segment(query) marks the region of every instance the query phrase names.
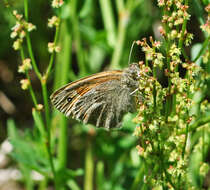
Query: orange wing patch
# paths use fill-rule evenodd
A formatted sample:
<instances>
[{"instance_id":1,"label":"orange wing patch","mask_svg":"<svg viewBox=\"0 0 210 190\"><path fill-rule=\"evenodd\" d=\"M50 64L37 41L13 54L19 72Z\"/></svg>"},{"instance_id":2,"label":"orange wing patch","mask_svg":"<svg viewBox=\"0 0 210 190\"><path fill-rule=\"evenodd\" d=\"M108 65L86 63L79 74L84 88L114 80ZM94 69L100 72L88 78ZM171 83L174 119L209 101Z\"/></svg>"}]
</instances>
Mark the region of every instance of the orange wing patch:
<instances>
[{"instance_id":1,"label":"orange wing patch","mask_svg":"<svg viewBox=\"0 0 210 190\"><path fill-rule=\"evenodd\" d=\"M97 86L102 84L108 81L116 80L120 80L123 72L119 70L114 70L116 71L108 71L97 73L87 77L78 80L70 83L66 85L59 89L51 95L51 99L55 106L63 113L69 116L71 114L73 106L75 105L80 98L82 96L92 89L96 88Z\"/></svg>"}]
</instances>

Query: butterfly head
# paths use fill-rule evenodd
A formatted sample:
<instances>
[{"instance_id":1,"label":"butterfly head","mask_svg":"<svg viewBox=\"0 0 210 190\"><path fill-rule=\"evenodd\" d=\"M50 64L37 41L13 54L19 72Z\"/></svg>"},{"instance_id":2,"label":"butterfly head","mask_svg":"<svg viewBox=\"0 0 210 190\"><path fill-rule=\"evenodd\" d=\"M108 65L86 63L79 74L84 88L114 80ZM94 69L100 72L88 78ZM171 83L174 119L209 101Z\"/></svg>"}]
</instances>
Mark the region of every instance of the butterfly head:
<instances>
[{"instance_id":1,"label":"butterfly head","mask_svg":"<svg viewBox=\"0 0 210 190\"><path fill-rule=\"evenodd\" d=\"M133 63L129 65L129 68L128 72L130 75L134 80L138 80L140 77L140 68L138 64L137 63Z\"/></svg>"},{"instance_id":2,"label":"butterfly head","mask_svg":"<svg viewBox=\"0 0 210 190\"><path fill-rule=\"evenodd\" d=\"M128 86L136 88L138 87L138 81L140 78L140 69L138 64L137 63L133 63L131 64L130 64L128 68L124 70L123 77L124 75L123 79L123 83L127 85Z\"/></svg>"}]
</instances>

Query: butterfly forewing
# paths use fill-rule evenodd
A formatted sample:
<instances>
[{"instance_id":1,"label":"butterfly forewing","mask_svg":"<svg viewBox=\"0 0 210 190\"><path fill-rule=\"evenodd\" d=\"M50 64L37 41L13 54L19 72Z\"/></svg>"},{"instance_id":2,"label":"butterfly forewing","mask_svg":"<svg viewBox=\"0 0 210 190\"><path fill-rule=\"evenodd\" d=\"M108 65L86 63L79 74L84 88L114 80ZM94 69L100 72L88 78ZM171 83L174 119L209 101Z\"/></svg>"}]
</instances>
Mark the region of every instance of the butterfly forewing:
<instances>
[{"instance_id":1,"label":"butterfly forewing","mask_svg":"<svg viewBox=\"0 0 210 190\"><path fill-rule=\"evenodd\" d=\"M77 81L70 83L58 90L50 96L52 102L56 108L67 116L71 116L86 123L90 123L95 125L98 127L102 127L109 128L119 126L124 112L130 111L130 107L134 107L128 102L132 102L129 96L129 89L122 88L121 83L122 71L106 71L86 77ZM121 102L126 105L119 108L119 104L117 102ZM120 101L118 99L118 98L125 99Z\"/></svg>"}]
</instances>

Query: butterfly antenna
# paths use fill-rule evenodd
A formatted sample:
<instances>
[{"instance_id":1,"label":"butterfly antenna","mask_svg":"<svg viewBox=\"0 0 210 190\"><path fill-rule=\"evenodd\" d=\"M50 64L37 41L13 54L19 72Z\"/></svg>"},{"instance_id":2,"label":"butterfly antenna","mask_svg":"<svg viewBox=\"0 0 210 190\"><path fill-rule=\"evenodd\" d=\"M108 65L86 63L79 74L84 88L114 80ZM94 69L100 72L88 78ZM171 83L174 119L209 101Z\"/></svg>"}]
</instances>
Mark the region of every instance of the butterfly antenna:
<instances>
[{"instance_id":1,"label":"butterfly antenna","mask_svg":"<svg viewBox=\"0 0 210 190\"><path fill-rule=\"evenodd\" d=\"M130 64L131 58L132 53L134 45L135 45L136 41L133 41L129 55L129 57L128 66Z\"/></svg>"}]
</instances>

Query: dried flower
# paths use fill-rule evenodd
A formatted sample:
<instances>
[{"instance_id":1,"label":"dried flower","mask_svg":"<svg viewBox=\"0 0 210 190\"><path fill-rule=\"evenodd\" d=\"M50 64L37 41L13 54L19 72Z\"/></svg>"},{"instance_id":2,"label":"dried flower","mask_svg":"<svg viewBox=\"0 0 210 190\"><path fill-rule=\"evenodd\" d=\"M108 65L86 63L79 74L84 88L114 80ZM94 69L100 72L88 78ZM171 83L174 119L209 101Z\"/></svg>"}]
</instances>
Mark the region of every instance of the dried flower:
<instances>
[{"instance_id":1,"label":"dried flower","mask_svg":"<svg viewBox=\"0 0 210 190\"><path fill-rule=\"evenodd\" d=\"M35 25L34 25L31 23L26 22L23 18L23 15L20 14L19 15L15 9L13 12L13 14L16 18L17 19L16 22L15 26L12 27L12 31L10 35L10 36L12 39L17 38L14 42L13 45L14 50L19 50L22 44L24 38L25 38L27 30L29 32L35 29L36 29Z\"/></svg>"},{"instance_id":2,"label":"dried flower","mask_svg":"<svg viewBox=\"0 0 210 190\"><path fill-rule=\"evenodd\" d=\"M30 32L36 29L36 26L31 23L26 23L26 28L28 32Z\"/></svg>"},{"instance_id":3,"label":"dried flower","mask_svg":"<svg viewBox=\"0 0 210 190\"><path fill-rule=\"evenodd\" d=\"M61 49L60 46L55 46L55 52L59 53Z\"/></svg>"},{"instance_id":4,"label":"dried flower","mask_svg":"<svg viewBox=\"0 0 210 190\"><path fill-rule=\"evenodd\" d=\"M187 35L185 41L185 45L188 46L190 45L193 39L193 34L191 33L187 33Z\"/></svg>"},{"instance_id":5,"label":"dried flower","mask_svg":"<svg viewBox=\"0 0 210 190\"><path fill-rule=\"evenodd\" d=\"M53 42L49 42L48 45L48 51L51 53L53 53L54 49L55 46Z\"/></svg>"},{"instance_id":6,"label":"dried flower","mask_svg":"<svg viewBox=\"0 0 210 190\"><path fill-rule=\"evenodd\" d=\"M64 2L62 1L64 0L53 0L51 5L52 5L53 8L58 8L62 6Z\"/></svg>"},{"instance_id":7,"label":"dried flower","mask_svg":"<svg viewBox=\"0 0 210 190\"><path fill-rule=\"evenodd\" d=\"M16 33L15 31L11 33L10 36L11 38L15 38L17 35L17 31Z\"/></svg>"},{"instance_id":8,"label":"dried flower","mask_svg":"<svg viewBox=\"0 0 210 190\"><path fill-rule=\"evenodd\" d=\"M26 35L26 32L23 30L22 30L19 35L22 40Z\"/></svg>"},{"instance_id":9,"label":"dried flower","mask_svg":"<svg viewBox=\"0 0 210 190\"><path fill-rule=\"evenodd\" d=\"M12 31L15 31L13 32L18 33L22 28L21 24L19 23L21 22L16 22L15 26L12 27Z\"/></svg>"},{"instance_id":10,"label":"dried flower","mask_svg":"<svg viewBox=\"0 0 210 190\"><path fill-rule=\"evenodd\" d=\"M177 48L176 44L173 44L170 49L169 52L169 53L172 58L173 55L177 55L177 56L181 55L181 53L180 48Z\"/></svg>"},{"instance_id":11,"label":"dried flower","mask_svg":"<svg viewBox=\"0 0 210 190\"><path fill-rule=\"evenodd\" d=\"M204 53L203 58L203 63L206 64L207 64L210 59L210 54L208 50Z\"/></svg>"},{"instance_id":12,"label":"dried flower","mask_svg":"<svg viewBox=\"0 0 210 190\"><path fill-rule=\"evenodd\" d=\"M178 18L180 19L175 20L174 24L175 26L183 24L184 20L183 18Z\"/></svg>"},{"instance_id":13,"label":"dried flower","mask_svg":"<svg viewBox=\"0 0 210 190\"><path fill-rule=\"evenodd\" d=\"M158 6L161 7L165 5L165 0L158 0Z\"/></svg>"},{"instance_id":14,"label":"dried flower","mask_svg":"<svg viewBox=\"0 0 210 190\"><path fill-rule=\"evenodd\" d=\"M158 29L161 35L164 36L165 36L166 33L163 27L161 25Z\"/></svg>"},{"instance_id":15,"label":"dried flower","mask_svg":"<svg viewBox=\"0 0 210 190\"><path fill-rule=\"evenodd\" d=\"M27 79L23 79L19 82L21 83L21 87L23 90L27 90L30 85L30 81Z\"/></svg>"},{"instance_id":16,"label":"dried flower","mask_svg":"<svg viewBox=\"0 0 210 190\"><path fill-rule=\"evenodd\" d=\"M154 41L153 46L158 49L160 48L161 44L161 42L159 41Z\"/></svg>"},{"instance_id":17,"label":"dried flower","mask_svg":"<svg viewBox=\"0 0 210 190\"><path fill-rule=\"evenodd\" d=\"M208 13L210 13L210 4L209 4L205 7L205 11Z\"/></svg>"},{"instance_id":18,"label":"dried flower","mask_svg":"<svg viewBox=\"0 0 210 190\"><path fill-rule=\"evenodd\" d=\"M37 104L37 108L36 106L37 111L42 111L43 109L43 105L41 104Z\"/></svg>"},{"instance_id":19,"label":"dried flower","mask_svg":"<svg viewBox=\"0 0 210 190\"><path fill-rule=\"evenodd\" d=\"M205 33L206 31L209 36L210 34L210 20L207 20L205 24L201 25L200 29L201 28Z\"/></svg>"},{"instance_id":20,"label":"dried flower","mask_svg":"<svg viewBox=\"0 0 210 190\"><path fill-rule=\"evenodd\" d=\"M210 169L210 165L206 163L201 163L200 170L200 175L204 177L205 177L208 172Z\"/></svg>"},{"instance_id":21,"label":"dried flower","mask_svg":"<svg viewBox=\"0 0 210 190\"><path fill-rule=\"evenodd\" d=\"M144 148L139 145L136 146L136 147L138 151L139 156L140 155L143 155L144 151Z\"/></svg>"},{"instance_id":22,"label":"dried flower","mask_svg":"<svg viewBox=\"0 0 210 190\"><path fill-rule=\"evenodd\" d=\"M13 46L14 50L19 50L22 44L22 39L18 39L14 41Z\"/></svg>"},{"instance_id":23,"label":"dried flower","mask_svg":"<svg viewBox=\"0 0 210 190\"><path fill-rule=\"evenodd\" d=\"M53 27L55 26L56 27L59 25L60 21L60 19L56 16L51 17L53 18L48 19L48 27L52 28Z\"/></svg>"},{"instance_id":24,"label":"dried flower","mask_svg":"<svg viewBox=\"0 0 210 190\"><path fill-rule=\"evenodd\" d=\"M48 50L50 53L57 52L57 53L60 52L60 47L55 45L54 42L49 42L48 45Z\"/></svg>"},{"instance_id":25,"label":"dried flower","mask_svg":"<svg viewBox=\"0 0 210 190\"><path fill-rule=\"evenodd\" d=\"M31 63L31 59L27 58L25 60L24 58L22 65L19 66L18 71L20 73L24 73L30 69L32 69Z\"/></svg>"},{"instance_id":26,"label":"dried flower","mask_svg":"<svg viewBox=\"0 0 210 190\"><path fill-rule=\"evenodd\" d=\"M17 20L21 20L23 17L23 15L22 14L18 14L17 10L15 10L14 9L13 14L16 18Z\"/></svg>"}]
</instances>

